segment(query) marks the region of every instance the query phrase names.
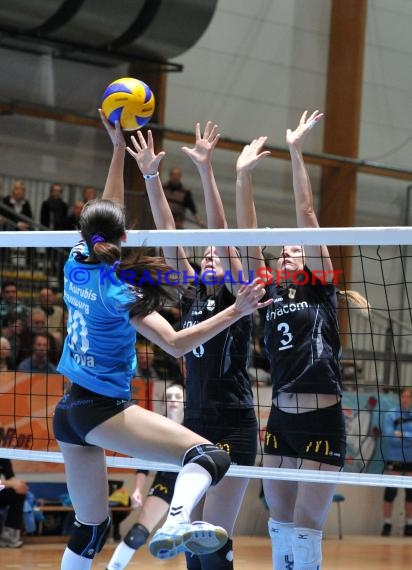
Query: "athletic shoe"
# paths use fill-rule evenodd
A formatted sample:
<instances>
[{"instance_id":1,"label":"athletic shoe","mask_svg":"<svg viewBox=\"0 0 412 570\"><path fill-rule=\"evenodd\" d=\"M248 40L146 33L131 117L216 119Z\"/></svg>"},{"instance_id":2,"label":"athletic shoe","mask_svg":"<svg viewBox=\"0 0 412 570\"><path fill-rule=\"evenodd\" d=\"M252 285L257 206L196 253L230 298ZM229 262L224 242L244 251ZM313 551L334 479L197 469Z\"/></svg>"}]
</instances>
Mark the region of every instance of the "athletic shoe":
<instances>
[{"instance_id":1,"label":"athletic shoe","mask_svg":"<svg viewBox=\"0 0 412 570\"><path fill-rule=\"evenodd\" d=\"M9 527L4 527L2 532L0 536L0 548L19 548L23 546L23 542L20 538L20 531L16 529Z\"/></svg>"},{"instance_id":2,"label":"athletic shoe","mask_svg":"<svg viewBox=\"0 0 412 570\"><path fill-rule=\"evenodd\" d=\"M404 527L404 536L412 536L412 525L410 524L406 524Z\"/></svg>"},{"instance_id":3,"label":"athletic shoe","mask_svg":"<svg viewBox=\"0 0 412 570\"><path fill-rule=\"evenodd\" d=\"M390 523L384 523L381 533L381 536L390 536L391 532L392 526Z\"/></svg>"},{"instance_id":4,"label":"athletic shoe","mask_svg":"<svg viewBox=\"0 0 412 570\"><path fill-rule=\"evenodd\" d=\"M149 549L152 555L161 559L166 559L174 557L182 552L189 552L196 555L209 554L218 550L228 541L228 536L225 530L221 527L203 522L197 522L193 523L181 523L175 526L163 527L159 529L154 535L149 545Z\"/></svg>"}]
</instances>

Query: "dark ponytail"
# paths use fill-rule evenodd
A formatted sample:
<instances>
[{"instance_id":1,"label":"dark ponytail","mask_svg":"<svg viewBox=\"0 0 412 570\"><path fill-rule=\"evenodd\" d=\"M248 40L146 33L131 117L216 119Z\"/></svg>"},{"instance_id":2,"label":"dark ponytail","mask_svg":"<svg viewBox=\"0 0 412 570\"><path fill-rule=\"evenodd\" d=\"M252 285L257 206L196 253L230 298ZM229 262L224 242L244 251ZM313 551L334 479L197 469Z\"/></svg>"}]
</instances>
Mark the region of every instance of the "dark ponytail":
<instances>
[{"instance_id":1,"label":"dark ponytail","mask_svg":"<svg viewBox=\"0 0 412 570\"><path fill-rule=\"evenodd\" d=\"M117 269L117 273L120 278L126 280L135 289L137 296L136 302L130 308L130 312L132 316L144 317L152 312L161 309L168 300L174 304L177 302L179 294L188 294L187 288L183 287L177 279L175 284L165 283L164 277L166 273L174 270L160 257L147 256L142 248L139 248L133 251L124 258Z\"/></svg>"},{"instance_id":2,"label":"dark ponytail","mask_svg":"<svg viewBox=\"0 0 412 570\"><path fill-rule=\"evenodd\" d=\"M125 233L125 217L123 209L117 204L109 200L95 200L86 203L82 210L79 222L79 226L81 233L87 244L90 255L105 264L112 265L121 259L121 250L120 245L122 237Z\"/></svg>"}]
</instances>

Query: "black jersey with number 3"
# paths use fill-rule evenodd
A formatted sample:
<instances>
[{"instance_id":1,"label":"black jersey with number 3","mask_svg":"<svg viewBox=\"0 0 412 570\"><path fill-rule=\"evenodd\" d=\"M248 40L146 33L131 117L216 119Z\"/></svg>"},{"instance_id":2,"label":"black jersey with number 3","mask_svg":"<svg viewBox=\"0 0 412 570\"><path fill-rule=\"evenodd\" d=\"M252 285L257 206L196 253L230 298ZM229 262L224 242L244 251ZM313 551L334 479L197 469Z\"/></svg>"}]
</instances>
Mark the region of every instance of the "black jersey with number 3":
<instances>
[{"instance_id":1,"label":"black jersey with number 3","mask_svg":"<svg viewBox=\"0 0 412 570\"><path fill-rule=\"evenodd\" d=\"M285 286L273 284L267 286L268 295L273 298L273 304L267 308L265 326L265 343L267 354L271 364L273 392L273 398L280 392L299 393L341 394L341 382L339 362L341 349L336 311L337 303L335 286L331 284L323 284L314 278L309 269L305 267L308 283Z\"/></svg>"},{"instance_id":2,"label":"black jersey with number 3","mask_svg":"<svg viewBox=\"0 0 412 570\"><path fill-rule=\"evenodd\" d=\"M192 419L203 417L207 411L220 411L230 408L253 408L253 395L250 380L247 371L248 356L251 333L251 317L244 317L205 343L185 355L187 376L186 385L186 401L185 418ZM233 304L235 299L224 285L214 295L207 295L204 286L197 286L195 299L185 299L183 303L183 328L188 328L209 318Z\"/></svg>"}]
</instances>

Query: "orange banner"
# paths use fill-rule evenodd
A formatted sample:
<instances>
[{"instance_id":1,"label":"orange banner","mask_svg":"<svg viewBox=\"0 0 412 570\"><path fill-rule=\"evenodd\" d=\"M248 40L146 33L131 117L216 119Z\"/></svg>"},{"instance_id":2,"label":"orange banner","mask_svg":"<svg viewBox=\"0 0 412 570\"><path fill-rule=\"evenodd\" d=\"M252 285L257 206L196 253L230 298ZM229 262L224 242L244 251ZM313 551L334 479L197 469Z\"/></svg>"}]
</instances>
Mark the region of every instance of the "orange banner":
<instances>
[{"instance_id":1,"label":"orange banner","mask_svg":"<svg viewBox=\"0 0 412 570\"><path fill-rule=\"evenodd\" d=\"M60 374L47 374L15 372L0 372L0 447L47 451L59 451L52 429L52 418L56 404L63 395L66 379ZM16 472L54 472L63 470L63 466L59 464L25 461L13 461L13 465ZM149 409L151 398L150 384L146 381L137 378L132 380L132 396L134 401Z\"/></svg>"}]
</instances>

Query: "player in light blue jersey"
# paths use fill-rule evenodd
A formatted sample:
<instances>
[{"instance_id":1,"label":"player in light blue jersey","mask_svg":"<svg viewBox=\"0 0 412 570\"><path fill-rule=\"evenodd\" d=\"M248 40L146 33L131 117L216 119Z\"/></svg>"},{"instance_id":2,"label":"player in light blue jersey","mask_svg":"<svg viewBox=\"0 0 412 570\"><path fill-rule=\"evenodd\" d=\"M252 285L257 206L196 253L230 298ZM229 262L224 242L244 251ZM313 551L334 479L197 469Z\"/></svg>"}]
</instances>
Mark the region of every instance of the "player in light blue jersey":
<instances>
[{"instance_id":1,"label":"player in light blue jersey","mask_svg":"<svg viewBox=\"0 0 412 570\"><path fill-rule=\"evenodd\" d=\"M124 190L123 173L126 144L119 125L112 127L101 112L101 117L113 143L113 154L102 199L87 203L82 212L79 225L83 241L72 249L64 270L65 285L64 296L69 311L68 330L63 353L58 369L70 379L71 387L56 407L53 424L54 432L64 458L68 489L76 515L72 533L62 559L61 570L88 570L96 553L103 547L109 525L107 493L108 485L104 448L131 456L183 466L177 478L174 493L165 525L156 532L150 543L150 552L159 558L170 558L181 552L190 552L197 555L217 551L227 540L226 529L206 523L190 523L190 513L209 487L220 482L230 464L229 455L204 438L163 416L153 413L130 402L130 384L136 362L134 345L136 330L176 358L194 349L254 310L268 304L259 302L264 294L264 287L257 282L241 288L234 303L203 323L177 332L156 311L166 291L161 285L146 283L136 288L118 277L121 260L121 243L125 238ZM165 262L156 258L139 258L134 263L135 277L147 272L154 275L167 269ZM142 171L146 179L152 177L153 171Z\"/></svg>"},{"instance_id":2,"label":"player in light blue jersey","mask_svg":"<svg viewBox=\"0 0 412 570\"><path fill-rule=\"evenodd\" d=\"M401 475L412 476L412 390L408 388L403 388L400 393L398 405L383 414L384 418L382 429L383 456L385 461L385 473L393 475ZM384 522L381 534L383 536L390 536L392 528L392 518L394 502L398 491L397 487L386 487L384 493L383 513L384 517ZM406 487L405 492L404 510L405 514L404 536L412 536L412 489Z\"/></svg>"}]
</instances>

